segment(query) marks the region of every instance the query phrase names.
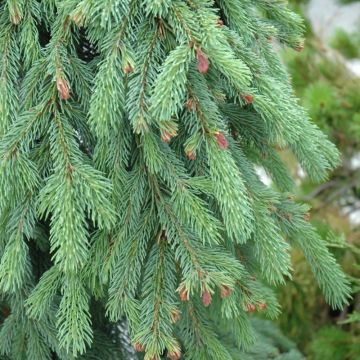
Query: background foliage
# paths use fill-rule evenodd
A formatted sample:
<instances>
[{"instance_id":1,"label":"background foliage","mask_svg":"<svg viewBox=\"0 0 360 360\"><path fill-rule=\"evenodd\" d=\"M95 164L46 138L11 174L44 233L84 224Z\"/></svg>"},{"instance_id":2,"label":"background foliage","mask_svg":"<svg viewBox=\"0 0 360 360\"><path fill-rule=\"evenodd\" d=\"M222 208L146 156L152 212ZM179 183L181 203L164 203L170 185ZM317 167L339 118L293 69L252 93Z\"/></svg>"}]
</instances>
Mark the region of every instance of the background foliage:
<instances>
[{"instance_id":1,"label":"background foliage","mask_svg":"<svg viewBox=\"0 0 360 360\"><path fill-rule=\"evenodd\" d=\"M360 292L359 281L360 245L360 229L358 222L354 223L350 219L359 217L360 173L358 160L360 145L360 80L346 67L345 58L359 58L359 33L349 34L342 30L337 30L330 41L330 48L312 32L311 25L307 23L306 45L303 53L297 54L286 51L283 56L291 75L295 90L303 105L308 109L313 120L326 132L342 151L343 157L342 165L332 173L328 181L320 186L315 186L299 173L299 168L293 165L293 172L301 184L298 198L312 202L312 221L325 238L336 257L343 265L353 282L354 298L349 307L340 312L334 312L327 306L318 290L312 286L312 275L301 253L294 251L293 258L295 265L294 282L289 282L281 291L281 301L284 305L284 312L280 318L281 329L294 339L309 359L360 359ZM294 8L301 13L303 1L293 1ZM293 162L292 157L287 154L283 154L290 166Z\"/></svg>"}]
</instances>

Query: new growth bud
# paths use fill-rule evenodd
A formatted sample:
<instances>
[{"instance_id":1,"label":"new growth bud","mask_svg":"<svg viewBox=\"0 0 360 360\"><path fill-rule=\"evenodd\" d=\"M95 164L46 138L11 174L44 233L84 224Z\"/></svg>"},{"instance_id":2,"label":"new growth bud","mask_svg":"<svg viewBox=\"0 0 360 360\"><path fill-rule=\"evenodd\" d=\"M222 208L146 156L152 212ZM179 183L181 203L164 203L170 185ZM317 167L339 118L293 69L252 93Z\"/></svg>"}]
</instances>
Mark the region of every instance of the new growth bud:
<instances>
[{"instance_id":1,"label":"new growth bud","mask_svg":"<svg viewBox=\"0 0 360 360\"><path fill-rule=\"evenodd\" d=\"M143 345L137 342L137 344L136 342L133 346L136 352L144 352L145 349Z\"/></svg>"},{"instance_id":2,"label":"new growth bud","mask_svg":"<svg viewBox=\"0 0 360 360\"><path fill-rule=\"evenodd\" d=\"M203 292L202 297L202 301L204 306L207 307L211 304L212 300L212 296L210 292L207 289Z\"/></svg>"},{"instance_id":3,"label":"new growth bud","mask_svg":"<svg viewBox=\"0 0 360 360\"><path fill-rule=\"evenodd\" d=\"M179 349L168 353L167 355L168 359L173 360L180 360L181 358L181 353L180 349Z\"/></svg>"},{"instance_id":4,"label":"new growth bud","mask_svg":"<svg viewBox=\"0 0 360 360\"><path fill-rule=\"evenodd\" d=\"M225 285L221 285L220 290L221 295L220 293L222 299L224 299L230 296L232 292L230 287L229 289L229 287Z\"/></svg>"},{"instance_id":5,"label":"new growth bud","mask_svg":"<svg viewBox=\"0 0 360 360\"><path fill-rule=\"evenodd\" d=\"M56 84L59 95L62 100L68 100L70 97L70 91L69 86L67 82L64 78L60 77L59 76L56 80Z\"/></svg>"},{"instance_id":6,"label":"new growth bud","mask_svg":"<svg viewBox=\"0 0 360 360\"><path fill-rule=\"evenodd\" d=\"M215 136L216 141L220 148L224 150L228 148L229 146L228 140L226 139L225 135L221 132L217 132L216 131Z\"/></svg>"},{"instance_id":7,"label":"new growth bud","mask_svg":"<svg viewBox=\"0 0 360 360\"><path fill-rule=\"evenodd\" d=\"M209 68L209 61L207 56L203 53L201 49L197 49L197 55L198 67L198 71L203 74L205 74L208 72Z\"/></svg>"},{"instance_id":8,"label":"new growth bud","mask_svg":"<svg viewBox=\"0 0 360 360\"><path fill-rule=\"evenodd\" d=\"M247 95L243 96L243 98L247 104L252 104L254 99L255 98L251 95Z\"/></svg>"},{"instance_id":9,"label":"new growth bud","mask_svg":"<svg viewBox=\"0 0 360 360\"><path fill-rule=\"evenodd\" d=\"M184 302L189 300L189 295L187 289L183 286L179 289L179 293L180 299L183 303Z\"/></svg>"}]
</instances>

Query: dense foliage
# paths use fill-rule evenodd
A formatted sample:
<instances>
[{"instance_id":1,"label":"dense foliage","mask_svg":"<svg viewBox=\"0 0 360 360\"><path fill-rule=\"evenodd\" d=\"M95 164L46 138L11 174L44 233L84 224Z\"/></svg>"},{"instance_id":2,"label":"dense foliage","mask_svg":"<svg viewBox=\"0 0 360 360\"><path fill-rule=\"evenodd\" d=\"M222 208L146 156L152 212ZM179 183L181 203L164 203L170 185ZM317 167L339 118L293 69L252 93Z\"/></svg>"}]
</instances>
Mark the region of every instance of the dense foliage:
<instances>
[{"instance_id":1,"label":"dense foliage","mask_svg":"<svg viewBox=\"0 0 360 360\"><path fill-rule=\"evenodd\" d=\"M282 283L291 273L290 245L302 250L328 302L336 309L347 303L350 291L349 283L309 220L308 207L294 202L291 192L294 184L277 152L285 147L293 153L312 180L321 181L339 162L339 153L298 104L285 71L272 45L273 40L300 51L303 47L303 22L280 1L251 0L163 0L81 0L9 0L0 2L0 186L3 195L0 200L1 241L0 286L3 313L0 334L0 353L12 359L70 359L74 357L112 359L137 357L127 343L127 338L145 360L157 360L164 356L173 359L219 360L242 358L239 349L250 350L256 336L246 313L260 311L271 318L279 314L279 305L270 286ZM256 165L263 166L276 185L275 190L263 184L255 170Z\"/></svg>"}]
</instances>

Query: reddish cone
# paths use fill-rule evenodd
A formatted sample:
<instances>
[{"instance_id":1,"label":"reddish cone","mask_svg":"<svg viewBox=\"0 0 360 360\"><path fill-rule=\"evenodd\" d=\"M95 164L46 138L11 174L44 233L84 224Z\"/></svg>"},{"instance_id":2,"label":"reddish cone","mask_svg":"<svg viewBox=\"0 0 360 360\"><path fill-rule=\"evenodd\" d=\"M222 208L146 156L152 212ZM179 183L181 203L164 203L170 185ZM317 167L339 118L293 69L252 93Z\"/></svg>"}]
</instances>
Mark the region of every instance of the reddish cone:
<instances>
[{"instance_id":1,"label":"reddish cone","mask_svg":"<svg viewBox=\"0 0 360 360\"><path fill-rule=\"evenodd\" d=\"M212 300L212 298L211 293L207 290L205 290L202 295L202 301L204 306L207 307L211 304Z\"/></svg>"},{"instance_id":2,"label":"reddish cone","mask_svg":"<svg viewBox=\"0 0 360 360\"><path fill-rule=\"evenodd\" d=\"M228 297L230 296L232 291L231 290L228 286L224 285L221 285L220 290L221 294L221 298L223 299Z\"/></svg>"},{"instance_id":3,"label":"reddish cone","mask_svg":"<svg viewBox=\"0 0 360 360\"><path fill-rule=\"evenodd\" d=\"M244 99L247 104L252 104L254 99L255 98L251 95L247 95L243 96Z\"/></svg>"},{"instance_id":4,"label":"reddish cone","mask_svg":"<svg viewBox=\"0 0 360 360\"><path fill-rule=\"evenodd\" d=\"M189 112L190 111L196 110L196 104L194 99L193 98L189 98L185 104L185 106Z\"/></svg>"},{"instance_id":5,"label":"reddish cone","mask_svg":"<svg viewBox=\"0 0 360 360\"><path fill-rule=\"evenodd\" d=\"M261 303L257 306L259 306L259 310L262 311L264 311L265 310L267 306L265 302Z\"/></svg>"},{"instance_id":6,"label":"reddish cone","mask_svg":"<svg viewBox=\"0 0 360 360\"><path fill-rule=\"evenodd\" d=\"M176 131L168 132L170 131L163 131L161 134L161 138L163 142L169 143L173 137L174 137L178 134L177 133Z\"/></svg>"},{"instance_id":7,"label":"reddish cone","mask_svg":"<svg viewBox=\"0 0 360 360\"><path fill-rule=\"evenodd\" d=\"M133 72L134 70L130 63L127 63L125 67L124 66L124 70L125 74L128 74Z\"/></svg>"},{"instance_id":8,"label":"reddish cone","mask_svg":"<svg viewBox=\"0 0 360 360\"><path fill-rule=\"evenodd\" d=\"M219 27L220 28L224 26L224 24L223 20L219 19L218 19L217 23L217 27Z\"/></svg>"},{"instance_id":9,"label":"reddish cone","mask_svg":"<svg viewBox=\"0 0 360 360\"><path fill-rule=\"evenodd\" d=\"M187 150L186 155L189 160L196 160L196 155L195 151L190 150L192 151L188 151Z\"/></svg>"},{"instance_id":10,"label":"reddish cone","mask_svg":"<svg viewBox=\"0 0 360 360\"><path fill-rule=\"evenodd\" d=\"M217 133L215 133L215 137L216 141L220 148L224 150L228 148L229 144L224 134L219 132Z\"/></svg>"},{"instance_id":11,"label":"reddish cone","mask_svg":"<svg viewBox=\"0 0 360 360\"><path fill-rule=\"evenodd\" d=\"M135 343L133 346L136 352L144 352L145 349L143 345L139 343Z\"/></svg>"},{"instance_id":12,"label":"reddish cone","mask_svg":"<svg viewBox=\"0 0 360 360\"><path fill-rule=\"evenodd\" d=\"M209 61L207 56L199 49L197 49L198 70L198 71L203 74L204 74L208 72L209 66Z\"/></svg>"},{"instance_id":13,"label":"reddish cone","mask_svg":"<svg viewBox=\"0 0 360 360\"><path fill-rule=\"evenodd\" d=\"M170 360L180 360L181 358L181 351L179 350L174 350L176 351L169 352L167 356Z\"/></svg>"},{"instance_id":14,"label":"reddish cone","mask_svg":"<svg viewBox=\"0 0 360 360\"><path fill-rule=\"evenodd\" d=\"M171 320L173 324L174 322L174 324L180 319L181 315L180 311L178 310L173 310L170 314Z\"/></svg>"},{"instance_id":15,"label":"reddish cone","mask_svg":"<svg viewBox=\"0 0 360 360\"><path fill-rule=\"evenodd\" d=\"M187 289L184 287L182 287L179 291L180 300L183 302L188 301L189 299L189 297Z\"/></svg>"}]
</instances>

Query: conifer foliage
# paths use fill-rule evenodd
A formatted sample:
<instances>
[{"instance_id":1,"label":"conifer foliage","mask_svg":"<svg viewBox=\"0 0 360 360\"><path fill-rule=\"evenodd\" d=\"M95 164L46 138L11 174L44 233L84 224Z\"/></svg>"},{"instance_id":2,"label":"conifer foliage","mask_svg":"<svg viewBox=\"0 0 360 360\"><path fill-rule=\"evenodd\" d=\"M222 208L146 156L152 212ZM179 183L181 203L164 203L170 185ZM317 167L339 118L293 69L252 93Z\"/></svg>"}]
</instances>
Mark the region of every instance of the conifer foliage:
<instances>
[{"instance_id":1,"label":"conifer foliage","mask_svg":"<svg viewBox=\"0 0 360 360\"><path fill-rule=\"evenodd\" d=\"M0 297L1 305L0 354L8 359L140 359L151 360L168 359L224 360L241 358L236 348L247 349L255 339L247 313L259 311L273 318L280 310L270 286L282 283L291 273L289 249L293 245L302 249L327 300L334 307L341 307L347 302L349 288L346 278L309 222L307 206L295 203L290 194L294 184L278 154L278 149L289 148L313 180L320 181L339 162L339 155L334 147L309 119L294 97L286 73L273 48L273 40L298 50L302 48L302 21L279 0L0 0ZM257 173L256 166L264 167L277 188L264 186Z\"/></svg>"}]
</instances>

